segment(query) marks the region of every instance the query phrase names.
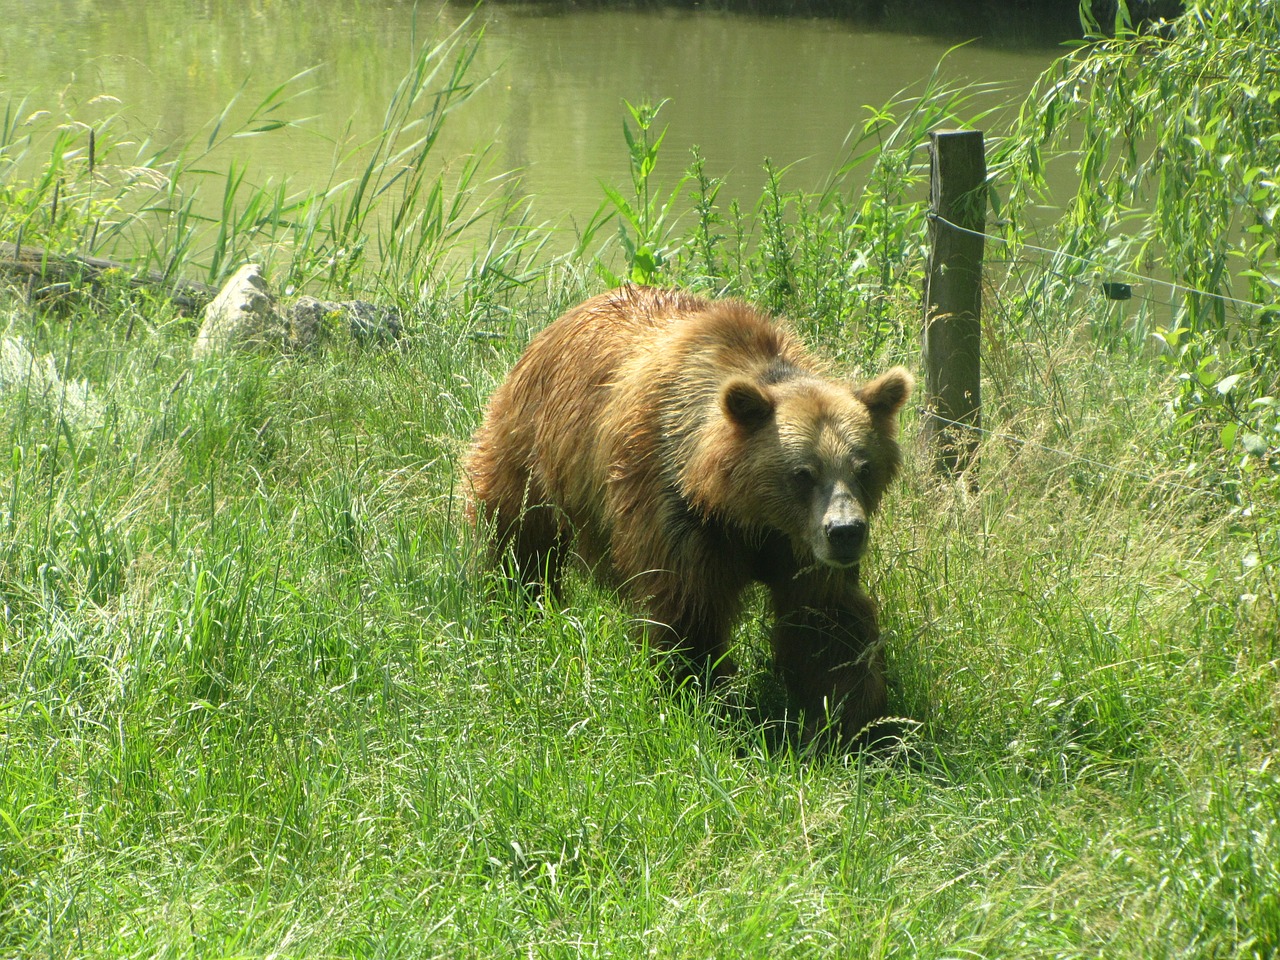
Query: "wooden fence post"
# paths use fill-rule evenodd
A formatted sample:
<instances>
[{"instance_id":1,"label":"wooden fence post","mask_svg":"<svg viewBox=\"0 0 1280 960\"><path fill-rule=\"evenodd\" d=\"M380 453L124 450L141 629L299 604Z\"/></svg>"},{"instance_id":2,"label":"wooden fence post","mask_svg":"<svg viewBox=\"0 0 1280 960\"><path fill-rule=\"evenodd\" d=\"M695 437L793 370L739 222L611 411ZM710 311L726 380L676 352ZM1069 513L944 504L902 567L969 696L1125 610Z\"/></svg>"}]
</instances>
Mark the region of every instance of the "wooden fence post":
<instances>
[{"instance_id":1,"label":"wooden fence post","mask_svg":"<svg viewBox=\"0 0 1280 960\"><path fill-rule=\"evenodd\" d=\"M934 456L935 470L948 477L975 466L980 410L981 279L986 208L986 167L982 131L938 130L930 133L931 177L929 230L930 250L925 282L922 350L925 375L924 437Z\"/></svg>"}]
</instances>

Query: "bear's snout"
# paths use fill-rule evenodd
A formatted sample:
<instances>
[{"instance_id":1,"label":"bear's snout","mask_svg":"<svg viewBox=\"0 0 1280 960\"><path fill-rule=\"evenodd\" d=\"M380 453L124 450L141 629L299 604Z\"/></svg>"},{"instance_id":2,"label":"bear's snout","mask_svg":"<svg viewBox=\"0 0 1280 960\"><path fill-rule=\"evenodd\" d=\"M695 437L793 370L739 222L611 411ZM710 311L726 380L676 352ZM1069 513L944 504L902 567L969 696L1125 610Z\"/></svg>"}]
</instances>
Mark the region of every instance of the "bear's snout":
<instances>
[{"instance_id":1,"label":"bear's snout","mask_svg":"<svg viewBox=\"0 0 1280 960\"><path fill-rule=\"evenodd\" d=\"M866 546L869 528L866 520L860 518L829 520L825 525L824 530L834 560L850 562L860 556Z\"/></svg>"},{"instance_id":2,"label":"bear's snout","mask_svg":"<svg viewBox=\"0 0 1280 960\"><path fill-rule=\"evenodd\" d=\"M826 539L827 551L826 562L836 566L847 566L856 563L861 557L867 545L869 526L865 519L855 518L833 518L825 522L823 531Z\"/></svg>"},{"instance_id":3,"label":"bear's snout","mask_svg":"<svg viewBox=\"0 0 1280 960\"><path fill-rule=\"evenodd\" d=\"M869 537L869 526L865 512L859 502L843 484L837 483L822 511L818 531L818 541L814 546L815 557L821 562L839 568L852 566L858 563L866 549Z\"/></svg>"}]
</instances>

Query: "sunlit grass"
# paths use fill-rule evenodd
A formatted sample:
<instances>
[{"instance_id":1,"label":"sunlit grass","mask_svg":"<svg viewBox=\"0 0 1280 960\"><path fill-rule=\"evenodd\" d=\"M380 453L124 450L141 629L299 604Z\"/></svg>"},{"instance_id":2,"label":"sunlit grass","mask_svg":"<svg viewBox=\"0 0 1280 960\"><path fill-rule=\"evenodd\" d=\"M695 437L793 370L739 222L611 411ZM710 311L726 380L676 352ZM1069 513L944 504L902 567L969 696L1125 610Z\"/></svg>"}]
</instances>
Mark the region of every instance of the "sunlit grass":
<instances>
[{"instance_id":1,"label":"sunlit grass","mask_svg":"<svg viewBox=\"0 0 1280 960\"><path fill-rule=\"evenodd\" d=\"M865 949L877 955L1149 955L1153 937L1172 955L1266 955L1276 919L1279 784L1268 760L1275 691L1264 626L1247 616L1222 573L1230 548L1216 510L1157 480L1094 473L1046 451L987 444L979 494L939 487L916 465L886 506L869 577L891 636L895 710L922 719L912 764L794 755L737 713L671 697L630 639L627 610L580 581L561 607L538 609L485 583L459 521L457 458L483 399L519 344L465 339L390 354L335 350L314 359L189 363L184 325L160 323L128 343L111 327L43 338L108 400L106 423L77 438L48 407L12 394L4 398L3 699L4 950L21 956L645 954L827 955ZM1073 380L1070 402L1128 437L1127 469L1146 471L1148 431L1100 400L1136 388L1128 375ZM769 685L757 628L747 624L745 698Z\"/></svg>"}]
</instances>

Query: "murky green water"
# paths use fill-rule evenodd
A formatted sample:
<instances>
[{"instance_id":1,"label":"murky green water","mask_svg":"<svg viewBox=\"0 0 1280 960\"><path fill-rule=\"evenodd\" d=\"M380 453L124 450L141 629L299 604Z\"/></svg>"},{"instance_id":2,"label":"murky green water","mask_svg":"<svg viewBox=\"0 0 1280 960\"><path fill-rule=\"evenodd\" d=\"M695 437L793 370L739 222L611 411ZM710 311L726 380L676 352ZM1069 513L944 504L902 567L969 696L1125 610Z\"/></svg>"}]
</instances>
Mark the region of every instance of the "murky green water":
<instances>
[{"instance_id":1,"label":"murky green water","mask_svg":"<svg viewBox=\"0 0 1280 960\"><path fill-rule=\"evenodd\" d=\"M927 76L952 45L965 38L882 31L834 20L770 19L702 12L579 12L557 15L505 4L489 7L475 17L486 31L474 77L491 76L485 88L451 120L439 148L442 161L492 141L496 169L523 168L523 188L534 197L536 220L585 219L603 199L599 183L627 183L622 101L671 100L660 117L670 128L661 159L673 180L697 143L708 160L708 171L727 179L729 192L754 201L763 183L762 160L794 165L788 183L814 187L840 162L846 133L866 117L865 104L881 105ZM122 113L137 136L163 143L206 134L211 122L238 93L243 110L307 69L287 114L307 120L300 128L233 142L229 152L250 165L250 179L258 184L288 176L296 187L325 183L338 155L376 132L390 97L421 42L460 26L470 8L437 0L418 3L303 0L140 2L133 0L7 0L0 11L0 94L27 99L23 110L43 109L86 123L111 113ZM1017 50L976 42L948 54L942 72L954 81L999 82L1011 97L1024 90L1059 51L1051 46Z\"/></svg>"}]
</instances>

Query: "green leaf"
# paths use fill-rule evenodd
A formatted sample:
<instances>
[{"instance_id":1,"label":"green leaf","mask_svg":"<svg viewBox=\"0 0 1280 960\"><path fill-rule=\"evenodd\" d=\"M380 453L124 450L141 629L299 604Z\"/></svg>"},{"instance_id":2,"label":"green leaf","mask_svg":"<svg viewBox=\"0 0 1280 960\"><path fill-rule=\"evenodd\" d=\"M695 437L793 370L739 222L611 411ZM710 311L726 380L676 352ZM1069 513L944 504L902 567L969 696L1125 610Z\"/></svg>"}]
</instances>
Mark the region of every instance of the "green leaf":
<instances>
[{"instance_id":1,"label":"green leaf","mask_svg":"<svg viewBox=\"0 0 1280 960\"><path fill-rule=\"evenodd\" d=\"M601 186L606 196L617 212L639 234L640 227L637 213L629 202L617 189L602 183Z\"/></svg>"},{"instance_id":2,"label":"green leaf","mask_svg":"<svg viewBox=\"0 0 1280 960\"><path fill-rule=\"evenodd\" d=\"M1247 453L1253 456L1262 457L1266 455L1268 451L1267 445L1264 439L1257 434L1251 433L1246 433L1242 439L1242 443Z\"/></svg>"},{"instance_id":3,"label":"green leaf","mask_svg":"<svg viewBox=\"0 0 1280 960\"><path fill-rule=\"evenodd\" d=\"M1220 433L1220 441L1224 451L1230 451L1233 445L1237 435L1239 427L1238 423L1229 423L1224 425Z\"/></svg>"},{"instance_id":4,"label":"green leaf","mask_svg":"<svg viewBox=\"0 0 1280 960\"><path fill-rule=\"evenodd\" d=\"M1230 392L1241 378L1242 374L1234 374L1220 380L1216 385L1216 389L1219 394L1225 396Z\"/></svg>"}]
</instances>

